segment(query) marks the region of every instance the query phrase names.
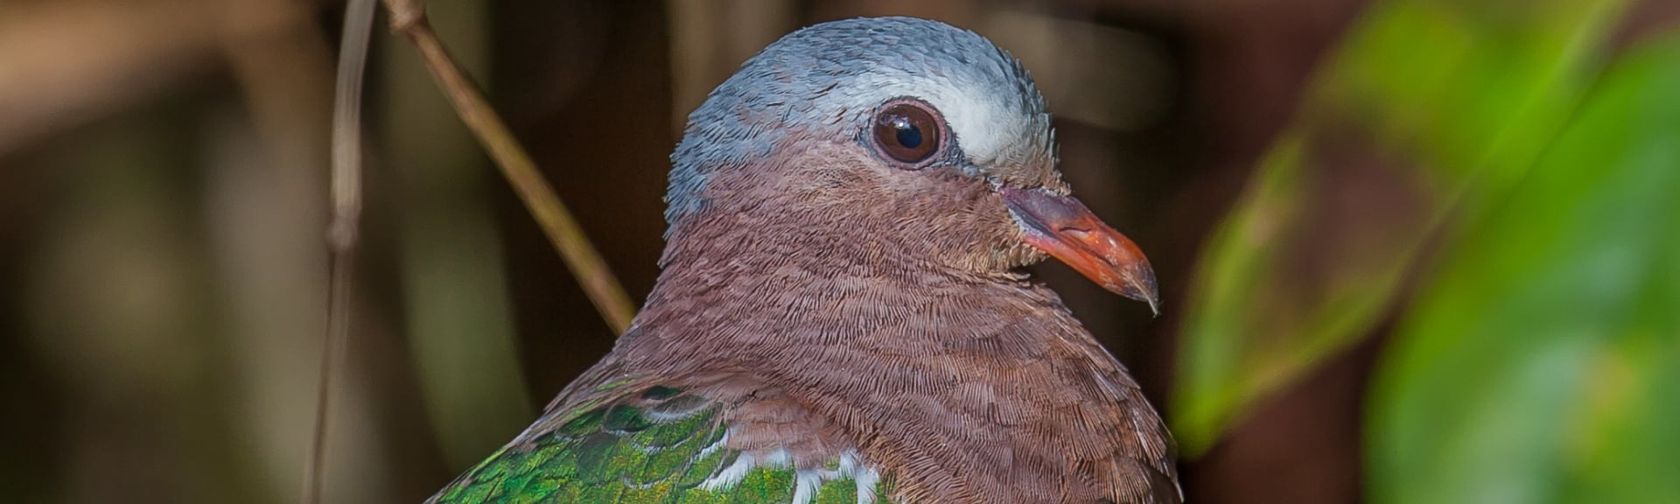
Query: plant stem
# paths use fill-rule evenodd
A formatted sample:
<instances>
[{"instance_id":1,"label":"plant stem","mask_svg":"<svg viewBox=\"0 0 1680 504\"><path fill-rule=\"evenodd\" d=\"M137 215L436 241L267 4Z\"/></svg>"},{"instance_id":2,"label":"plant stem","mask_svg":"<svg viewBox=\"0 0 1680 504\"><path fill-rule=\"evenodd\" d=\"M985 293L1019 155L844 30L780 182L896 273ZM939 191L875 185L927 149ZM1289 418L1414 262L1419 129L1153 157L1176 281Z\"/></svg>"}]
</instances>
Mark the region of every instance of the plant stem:
<instances>
[{"instance_id":1,"label":"plant stem","mask_svg":"<svg viewBox=\"0 0 1680 504\"><path fill-rule=\"evenodd\" d=\"M359 219L362 206L361 169L362 154L360 105L367 52L375 6L374 0L352 0L348 4L343 29L335 88L331 180L332 220L328 228L329 264L328 321L322 350L311 449L306 466L302 502L313 504L321 501L324 476L330 407L334 378L347 352L351 329L354 261L359 232Z\"/></svg>"},{"instance_id":2,"label":"plant stem","mask_svg":"<svg viewBox=\"0 0 1680 504\"><path fill-rule=\"evenodd\" d=\"M553 189L543 178L533 162L477 87L460 69L432 29L418 0L384 0L394 31L403 35L413 43L439 87L445 92L461 119L485 148L560 255L602 317L615 332L621 334L627 329L634 314L634 307L622 287Z\"/></svg>"}]
</instances>

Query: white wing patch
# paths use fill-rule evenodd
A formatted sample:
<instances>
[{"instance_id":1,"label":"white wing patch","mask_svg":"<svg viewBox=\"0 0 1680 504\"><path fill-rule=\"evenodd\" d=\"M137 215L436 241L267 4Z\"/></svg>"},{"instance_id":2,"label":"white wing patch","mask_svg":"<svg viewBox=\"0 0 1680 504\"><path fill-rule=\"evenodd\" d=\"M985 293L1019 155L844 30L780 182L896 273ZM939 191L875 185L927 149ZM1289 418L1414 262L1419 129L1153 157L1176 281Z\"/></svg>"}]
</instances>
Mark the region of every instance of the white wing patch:
<instances>
[{"instance_id":1,"label":"white wing patch","mask_svg":"<svg viewBox=\"0 0 1680 504\"><path fill-rule=\"evenodd\" d=\"M795 491L792 501L793 504L809 504L815 499L817 491L824 480L823 473L828 471L812 470L798 470L795 477L796 485Z\"/></svg>"},{"instance_id":2,"label":"white wing patch","mask_svg":"<svg viewBox=\"0 0 1680 504\"><path fill-rule=\"evenodd\" d=\"M851 477L856 483L856 493L858 500L858 504L873 504L876 497L875 493L880 479L878 471L872 467L860 464L855 450L844 451L840 459L839 470L842 477Z\"/></svg>"},{"instance_id":3,"label":"white wing patch","mask_svg":"<svg viewBox=\"0 0 1680 504\"><path fill-rule=\"evenodd\" d=\"M873 504L876 500L876 491L880 478L878 470L862 462L855 450L848 449L841 454L834 469L800 469L795 471L795 490L789 504L809 504L813 502L822 486L828 482L850 480L856 484L857 504ZM755 469L785 469L792 466L792 456L784 449L780 449L758 457L743 451L731 464L700 483L699 488L709 491L720 491L727 490L738 484ZM728 438L728 433L717 443L703 451L709 452L722 445Z\"/></svg>"},{"instance_id":4,"label":"white wing patch","mask_svg":"<svg viewBox=\"0 0 1680 504\"><path fill-rule=\"evenodd\" d=\"M742 481L751 470L757 466L755 459L751 454L741 453L732 464L702 482L699 486L703 490L714 491L727 490Z\"/></svg>"}]
</instances>

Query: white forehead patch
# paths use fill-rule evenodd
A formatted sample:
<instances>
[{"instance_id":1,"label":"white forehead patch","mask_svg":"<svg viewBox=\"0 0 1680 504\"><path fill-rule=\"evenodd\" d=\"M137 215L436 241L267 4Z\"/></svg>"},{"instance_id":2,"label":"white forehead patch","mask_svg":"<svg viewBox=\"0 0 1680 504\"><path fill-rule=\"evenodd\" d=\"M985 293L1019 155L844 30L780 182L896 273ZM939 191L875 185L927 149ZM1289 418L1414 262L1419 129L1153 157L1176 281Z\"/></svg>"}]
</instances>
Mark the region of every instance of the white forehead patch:
<instances>
[{"instance_id":1,"label":"white forehead patch","mask_svg":"<svg viewBox=\"0 0 1680 504\"><path fill-rule=\"evenodd\" d=\"M908 97L920 99L932 105L942 113L957 143L974 164L990 165L1011 150L1011 145L1029 140L1031 124L1022 112L1011 106L1010 97L985 92L973 86L941 79L879 79L867 88L883 102L896 97Z\"/></svg>"}]
</instances>

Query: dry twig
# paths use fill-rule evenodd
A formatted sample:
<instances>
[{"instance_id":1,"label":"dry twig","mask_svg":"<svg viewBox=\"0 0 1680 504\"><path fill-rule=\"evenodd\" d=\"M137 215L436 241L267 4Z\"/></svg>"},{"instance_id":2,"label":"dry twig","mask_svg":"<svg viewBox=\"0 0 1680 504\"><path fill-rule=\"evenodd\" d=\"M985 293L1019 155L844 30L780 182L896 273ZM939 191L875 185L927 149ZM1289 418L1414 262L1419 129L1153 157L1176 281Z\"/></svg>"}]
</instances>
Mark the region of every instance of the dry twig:
<instances>
[{"instance_id":1,"label":"dry twig","mask_svg":"<svg viewBox=\"0 0 1680 504\"><path fill-rule=\"evenodd\" d=\"M453 60L432 29L418 0L384 0L393 30L403 35L413 43L437 83L448 97L463 121L483 145L557 250L598 311L615 332L622 334L634 316L634 307L620 284L607 267L604 261L585 236L574 218L537 169L534 163L473 83Z\"/></svg>"},{"instance_id":2,"label":"dry twig","mask_svg":"<svg viewBox=\"0 0 1680 504\"><path fill-rule=\"evenodd\" d=\"M374 0L351 0L347 8L338 65L333 124L333 147L331 183L332 215L328 238L331 255L329 269L328 322L321 363L312 446L305 477L304 503L320 502L324 469L329 409L333 378L347 352L351 321L351 295L361 202L361 169L360 102L367 51L375 5Z\"/></svg>"}]
</instances>

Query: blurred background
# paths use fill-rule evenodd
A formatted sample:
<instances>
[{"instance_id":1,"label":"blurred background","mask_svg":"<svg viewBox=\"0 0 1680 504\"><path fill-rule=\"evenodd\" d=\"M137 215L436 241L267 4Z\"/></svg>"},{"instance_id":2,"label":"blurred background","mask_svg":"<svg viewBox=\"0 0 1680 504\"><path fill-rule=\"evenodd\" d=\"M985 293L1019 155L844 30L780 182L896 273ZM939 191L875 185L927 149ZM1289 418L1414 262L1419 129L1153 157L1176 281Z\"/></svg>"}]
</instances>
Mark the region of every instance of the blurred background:
<instances>
[{"instance_id":1,"label":"blurred background","mask_svg":"<svg viewBox=\"0 0 1680 504\"><path fill-rule=\"evenodd\" d=\"M1052 263L1038 272L1142 382L1179 437L1185 490L1192 502L1680 502L1680 0L1283 0L841 1L433 1L431 21L511 124L636 300L650 289L659 250L666 159L686 114L745 58L786 32L814 22L863 15L904 14L940 19L981 32L1025 61L1055 112L1064 170L1084 201L1145 248L1161 280L1166 313L1160 319ZM0 7L0 487L11 502L294 502L302 493L327 305L327 175L333 69L342 3L310 0L5 0ZM329 502L417 502L520 431L567 382L607 351L614 339L525 210L438 93L407 41L376 27L366 89L368 178L348 365L335 390L325 494Z\"/></svg>"}]
</instances>

